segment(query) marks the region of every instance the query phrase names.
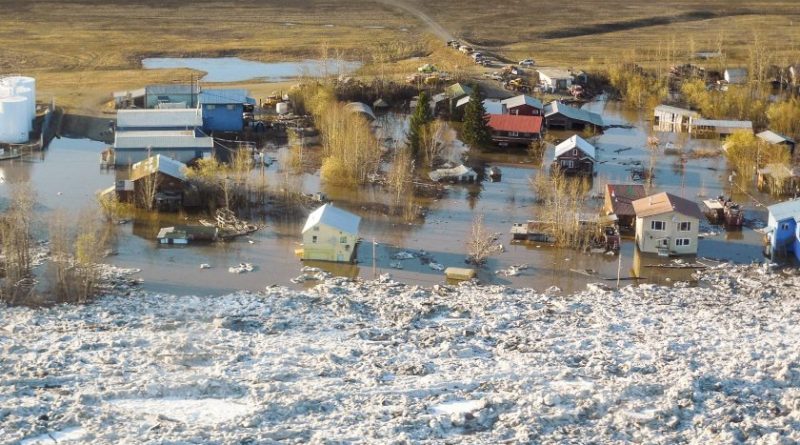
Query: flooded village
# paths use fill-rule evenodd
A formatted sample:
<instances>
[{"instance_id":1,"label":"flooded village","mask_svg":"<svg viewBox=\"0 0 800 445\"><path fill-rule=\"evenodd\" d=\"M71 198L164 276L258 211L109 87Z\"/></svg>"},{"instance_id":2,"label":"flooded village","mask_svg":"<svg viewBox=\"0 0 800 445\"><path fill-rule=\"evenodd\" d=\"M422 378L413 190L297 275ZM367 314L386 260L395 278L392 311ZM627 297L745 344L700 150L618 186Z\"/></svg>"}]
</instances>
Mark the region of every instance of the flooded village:
<instances>
[{"instance_id":1,"label":"flooded village","mask_svg":"<svg viewBox=\"0 0 800 445\"><path fill-rule=\"evenodd\" d=\"M673 89L671 102L642 110L614 97L616 89L580 71L537 67L532 59L508 65L454 41L447 44L486 71L457 79L427 63L403 81L367 81L354 76L359 64L337 60L286 64L260 64L236 58L144 60L147 70L184 65L205 73L193 82L143 86L139 89L110 92L107 126L96 141L57 131L59 138L35 148L7 137L4 152L20 154L2 160L3 196L8 203L12 184L30 183L40 204L37 214L44 222L56 208L72 212L99 205L116 227L104 261L139 271L145 290L215 294L274 285L306 286L327 275L369 279L387 273L404 282L431 285L466 275L483 283L573 291L599 279L612 286L646 282L690 282L694 271L716 264L790 260L794 253L784 218L798 217L790 199L798 193L793 139L748 121L704 119L699 111L687 109L679 87ZM349 162L370 162L362 178L346 181L325 179L326 136L306 103L309 89L328 89L338 103L372 133L358 143L375 145L371 159L353 157ZM751 134L756 142L742 149L786 150L784 164L758 162L753 171L739 170L726 153L732 133ZM260 97L227 83L254 79L291 82L288 89ZM314 215L327 208L339 215L328 227L340 231L344 246L333 236L306 236ZM470 262L470 246L481 239L489 253ZM704 80L721 95L737 79ZM482 140L465 134L477 109ZM410 148L413 136L421 146L410 161L397 155ZM411 128L425 106L424 135ZM342 252L318 256L319 245ZM47 240L47 229L40 223L37 238ZM777 100L785 100L795 88L793 83ZM773 203L791 210L769 211Z\"/></svg>"},{"instance_id":2,"label":"flooded village","mask_svg":"<svg viewBox=\"0 0 800 445\"><path fill-rule=\"evenodd\" d=\"M2 2L0 17L0 445L112 443L273 444L788 444L800 443L800 56L800 3L770 0L573 1L561 8L531 0L488 2L461 0L146 1L30 0Z\"/></svg>"}]
</instances>

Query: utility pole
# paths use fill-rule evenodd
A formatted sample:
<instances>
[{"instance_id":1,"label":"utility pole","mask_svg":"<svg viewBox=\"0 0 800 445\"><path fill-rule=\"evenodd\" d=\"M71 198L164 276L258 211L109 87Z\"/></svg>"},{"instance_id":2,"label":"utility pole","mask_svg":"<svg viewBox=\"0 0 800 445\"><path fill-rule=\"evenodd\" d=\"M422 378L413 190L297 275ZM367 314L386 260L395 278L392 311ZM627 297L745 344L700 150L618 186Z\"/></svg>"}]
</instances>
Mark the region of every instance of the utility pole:
<instances>
[{"instance_id":1,"label":"utility pole","mask_svg":"<svg viewBox=\"0 0 800 445\"><path fill-rule=\"evenodd\" d=\"M372 243L372 259L373 279L377 279L376 264L376 249L377 243L375 239L376 238L373 238Z\"/></svg>"}]
</instances>

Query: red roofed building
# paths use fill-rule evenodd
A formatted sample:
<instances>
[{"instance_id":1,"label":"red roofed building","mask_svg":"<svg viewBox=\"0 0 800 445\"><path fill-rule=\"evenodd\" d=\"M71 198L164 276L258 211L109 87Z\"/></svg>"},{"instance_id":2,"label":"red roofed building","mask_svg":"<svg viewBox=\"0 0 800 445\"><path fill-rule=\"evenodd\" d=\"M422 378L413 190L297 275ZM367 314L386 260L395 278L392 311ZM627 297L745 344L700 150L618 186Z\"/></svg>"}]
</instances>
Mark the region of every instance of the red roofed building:
<instances>
[{"instance_id":1,"label":"red roofed building","mask_svg":"<svg viewBox=\"0 0 800 445\"><path fill-rule=\"evenodd\" d=\"M497 114L490 114L488 124L492 133L492 140L500 146L515 145L527 145L534 141L541 139L542 125L544 119L540 116L536 116Z\"/></svg>"}]
</instances>

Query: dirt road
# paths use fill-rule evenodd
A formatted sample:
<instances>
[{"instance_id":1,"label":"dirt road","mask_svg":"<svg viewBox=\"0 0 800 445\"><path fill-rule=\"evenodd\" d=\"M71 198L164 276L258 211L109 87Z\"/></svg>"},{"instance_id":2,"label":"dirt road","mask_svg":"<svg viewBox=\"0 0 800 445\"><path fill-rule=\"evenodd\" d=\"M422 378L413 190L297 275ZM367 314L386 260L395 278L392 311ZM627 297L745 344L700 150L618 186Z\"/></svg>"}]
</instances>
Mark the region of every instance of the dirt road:
<instances>
[{"instance_id":1,"label":"dirt road","mask_svg":"<svg viewBox=\"0 0 800 445\"><path fill-rule=\"evenodd\" d=\"M415 16L425 23L431 32L444 41L455 40L455 36L449 32L432 18L416 6L401 0L377 0L377 2L403 10Z\"/></svg>"}]
</instances>

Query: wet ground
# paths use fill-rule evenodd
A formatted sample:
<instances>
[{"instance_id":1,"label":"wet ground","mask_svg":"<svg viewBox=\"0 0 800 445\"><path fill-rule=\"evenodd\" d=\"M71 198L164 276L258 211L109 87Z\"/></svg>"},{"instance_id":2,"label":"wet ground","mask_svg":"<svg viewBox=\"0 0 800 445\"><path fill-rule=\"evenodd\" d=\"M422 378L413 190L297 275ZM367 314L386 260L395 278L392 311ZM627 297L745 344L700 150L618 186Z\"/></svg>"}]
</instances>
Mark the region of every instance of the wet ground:
<instances>
[{"instance_id":1,"label":"wet ground","mask_svg":"<svg viewBox=\"0 0 800 445\"><path fill-rule=\"evenodd\" d=\"M365 241L358 246L358 265L312 264L338 275L367 278L386 272L404 282L430 285L444 282L443 274L418 259L396 260L390 258L399 251L426 251L428 257L445 266L464 266L465 242L475 213L483 213L488 231L500 233L505 251L490 260L478 276L483 282L540 289L557 286L566 292L583 288L587 282L603 281L614 287L619 267L622 286L635 281L634 276L661 283L690 279L691 270L647 267L665 263L667 259L638 254L631 239L624 240L621 256L585 253L533 244L523 245L510 243L510 225L534 217L536 208L528 181L537 171L526 155L507 153L483 153L475 157L487 165L499 165L503 173L501 182L449 186L441 199L418 199L414 202L426 210L424 219L409 223L382 210L393 200L380 186L368 186L355 190L322 185L316 172L292 176L307 193L322 191L339 206L362 215L361 235ZM107 260L117 266L139 268L147 290L184 294L223 294L239 289L260 290L272 284L298 286L289 281L298 275L303 264L293 253L300 245L304 216L267 216L267 227L251 236L227 243L178 247L157 247L154 237L160 227L196 221L198 215L164 214L140 217L120 226L116 255ZM8 197L10 183L29 181L38 192L42 227L54 209L64 208L77 217L81 208L94 206L94 193L113 184L114 172L99 170L99 153L106 145L88 140L55 139L47 152L19 160L0 162L0 200ZM640 113L628 110L615 103L596 102L587 107L602 113L607 122L629 125L634 128L612 128L592 141L598 146L599 166L594 188L599 191L606 182L631 182L629 169L638 163L647 166L652 153L646 146L648 124ZM676 156L664 155L663 147L655 158L654 191L665 190L698 202L721 194L730 195L729 173L724 156L688 160L682 172ZM708 233L699 246L699 256L740 263L762 261L761 235L750 228L728 233L716 226L705 224L700 231ZM770 202L761 194L744 195L734 189L733 198L744 205L750 225L766 220L766 211L750 198ZM689 140L686 135L658 133L662 146L669 141L683 149L719 148L718 140ZM286 176L277 162L263 171L268 183L276 186ZM518 276L506 277L494 273L517 263L531 266ZM232 275L227 268L241 263L253 263L254 272ZM393 122L388 124L390 134L399 132L403 125ZM280 160L286 148L273 148L271 153ZM601 198L589 201L594 209L602 206ZM545 161L552 159L552 148L545 154ZM212 268L200 270L200 264L209 264ZM400 262L402 270L389 266Z\"/></svg>"}]
</instances>

